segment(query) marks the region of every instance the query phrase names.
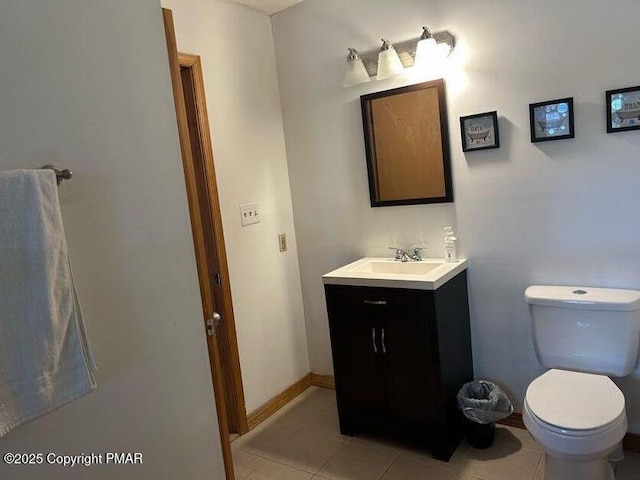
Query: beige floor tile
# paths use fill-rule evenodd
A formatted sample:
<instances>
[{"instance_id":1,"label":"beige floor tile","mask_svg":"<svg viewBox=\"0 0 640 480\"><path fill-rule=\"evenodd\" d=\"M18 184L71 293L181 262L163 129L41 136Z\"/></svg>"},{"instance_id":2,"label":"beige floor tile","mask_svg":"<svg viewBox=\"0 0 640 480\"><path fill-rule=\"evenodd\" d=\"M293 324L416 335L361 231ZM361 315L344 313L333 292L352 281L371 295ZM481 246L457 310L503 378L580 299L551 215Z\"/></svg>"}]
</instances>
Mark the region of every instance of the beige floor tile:
<instances>
[{"instance_id":1,"label":"beige floor tile","mask_svg":"<svg viewBox=\"0 0 640 480\"><path fill-rule=\"evenodd\" d=\"M509 443L519 445L521 449L541 453L542 449L529 433L526 429L524 429L502 425L496 425L496 435L495 442L496 444Z\"/></svg>"},{"instance_id":2,"label":"beige floor tile","mask_svg":"<svg viewBox=\"0 0 640 480\"><path fill-rule=\"evenodd\" d=\"M247 477L247 480L307 480L311 478L312 474L269 460L265 460L262 464Z\"/></svg>"},{"instance_id":3,"label":"beige floor tile","mask_svg":"<svg viewBox=\"0 0 640 480\"><path fill-rule=\"evenodd\" d=\"M305 428L301 425L297 425L286 423L274 422L267 426L260 425L254 430L236 440L233 444L234 448L256 455L268 458L281 450L283 445L287 443L290 439Z\"/></svg>"},{"instance_id":4,"label":"beige floor tile","mask_svg":"<svg viewBox=\"0 0 640 480\"><path fill-rule=\"evenodd\" d=\"M309 404L331 405L334 406L337 404L336 399L335 392L336 391L317 387L311 387L307 390L310 392L309 399Z\"/></svg>"},{"instance_id":5,"label":"beige floor tile","mask_svg":"<svg viewBox=\"0 0 640 480\"><path fill-rule=\"evenodd\" d=\"M537 466L535 474L533 478L533 480L543 480L544 478L545 461L545 457L544 454L542 454Z\"/></svg>"},{"instance_id":6,"label":"beige floor tile","mask_svg":"<svg viewBox=\"0 0 640 480\"><path fill-rule=\"evenodd\" d=\"M311 430L305 429L293 437L286 443L280 447L274 449L270 458L281 463L312 473L315 473L333 456L343 443L343 441L331 435L327 435Z\"/></svg>"},{"instance_id":7,"label":"beige floor tile","mask_svg":"<svg viewBox=\"0 0 640 480\"><path fill-rule=\"evenodd\" d=\"M463 439L460 444L447 463L434 459L432 451L415 445L405 445L395 446L393 451L402 457L429 462L432 462L441 465L446 466L455 471L458 471L467 457L471 448Z\"/></svg>"},{"instance_id":8,"label":"beige floor tile","mask_svg":"<svg viewBox=\"0 0 640 480\"><path fill-rule=\"evenodd\" d=\"M640 454L628 452L625 452L625 459L617 465L616 474L616 480L636 480L640 479Z\"/></svg>"},{"instance_id":9,"label":"beige floor tile","mask_svg":"<svg viewBox=\"0 0 640 480\"><path fill-rule=\"evenodd\" d=\"M543 463L539 464L541 450L526 430L501 425L497 427L495 444L488 450L476 450L463 441L447 464L434 460L429 451L405 443L378 437L359 435L348 437L340 435L335 396L335 392L312 387L254 430L234 441L233 446L238 480L274 479L281 480L310 478L336 480L363 480L378 479L384 475L384 480L420 478L432 480L440 479L473 480L533 480L542 480ZM617 480L640 480L640 455L629 454L619 467Z\"/></svg>"},{"instance_id":10,"label":"beige floor tile","mask_svg":"<svg viewBox=\"0 0 640 480\"><path fill-rule=\"evenodd\" d=\"M448 465L453 468L457 471L460 471L470 454L473 449L464 439L454 453L450 459Z\"/></svg>"},{"instance_id":11,"label":"beige floor tile","mask_svg":"<svg viewBox=\"0 0 640 480\"><path fill-rule=\"evenodd\" d=\"M335 406L331 406L326 412L315 412L315 414L309 414L305 426L306 430L340 439L343 441L348 441L352 437L343 436L340 432L337 410Z\"/></svg>"},{"instance_id":12,"label":"beige floor tile","mask_svg":"<svg viewBox=\"0 0 640 480\"><path fill-rule=\"evenodd\" d=\"M484 480L531 480L535 473L541 454L521 449L513 444L505 443L495 445L485 450L471 449L468 456L461 467L460 473L481 478Z\"/></svg>"},{"instance_id":13,"label":"beige floor tile","mask_svg":"<svg viewBox=\"0 0 640 480\"><path fill-rule=\"evenodd\" d=\"M301 416L308 420L314 417L335 417L337 420L337 407L336 405L335 392L315 387L310 387L305 393L297 398L286 407L286 417Z\"/></svg>"},{"instance_id":14,"label":"beige floor tile","mask_svg":"<svg viewBox=\"0 0 640 480\"><path fill-rule=\"evenodd\" d=\"M297 420L307 421L309 417L322 412L328 411L332 403L335 408L335 392L329 392L329 397L320 389L316 387L311 387L294 399L264 422L258 426L261 428L267 428L272 424L284 420L286 421Z\"/></svg>"},{"instance_id":15,"label":"beige floor tile","mask_svg":"<svg viewBox=\"0 0 640 480\"><path fill-rule=\"evenodd\" d=\"M383 451L352 444L350 443L344 443L336 453L318 473L318 475L331 480L370 480L380 478L391 465L396 456Z\"/></svg>"},{"instance_id":16,"label":"beige floor tile","mask_svg":"<svg viewBox=\"0 0 640 480\"><path fill-rule=\"evenodd\" d=\"M268 458L280 451L282 446L307 427L309 423L309 418L314 415L315 409L307 405L316 391L309 389L282 409L248 433L242 436L233 442L233 447L251 453Z\"/></svg>"},{"instance_id":17,"label":"beige floor tile","mask_svg":"<svg viewBox=\"0 0 640 480\"><path fill-rule=\"evenodd\" d=\"M636 480L640 479L640 454L637 454L629 452L625 452L625 459L621 462L617 463L616 468L616 480ZM544 474L545 460L544 455L542 455L533 480L544 480Z\"/></svg>"},{"instance_id":18,"label":"beige floor tile","mask_svg":"<svg viewBox=\"0 0 640 480\"><path fill-rule=\"evenodd\" d=\"M446 464L441 462L430 461L428 462L410 458L398 457L383 476L381 480L422 480L426 479L433 480L451 480L455 479L457 472Z\"/></svg>"},{"instance_id":19,"label":"beige floor tile","mask_svg":"<svg viewBox=\"0 0 640 480\"><path fill-rule=\"evenodd\" d=\"M402 452L406 452L415 451L417 456L431 456L430 452L422 450L416 447L408 445L390 438L382 436L377 436L361 433L357 433L352 437L350 437L350 444L373 449L378 450L397 457Z\"/></svg>"},{"instance_id":20,"label":"beige floor tile","mask_svg":"<svg viewBox=\"0 0 640 480\"><path fill-rule=\"evenodd\" d=\"M233 449L233 463L236 480L243 480L261 464L266 460L262 457L237 449Z\"/></svg>"}]
</instances>

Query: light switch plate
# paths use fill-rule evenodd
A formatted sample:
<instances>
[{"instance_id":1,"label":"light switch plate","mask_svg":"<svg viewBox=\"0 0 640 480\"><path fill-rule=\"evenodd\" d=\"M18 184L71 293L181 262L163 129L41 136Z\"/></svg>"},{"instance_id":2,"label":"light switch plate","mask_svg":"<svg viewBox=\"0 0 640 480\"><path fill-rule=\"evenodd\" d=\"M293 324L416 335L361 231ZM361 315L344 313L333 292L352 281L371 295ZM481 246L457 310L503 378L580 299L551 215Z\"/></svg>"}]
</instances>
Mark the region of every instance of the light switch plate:
<instances>
[{"instance_id":1,"label":"light switch plate","mask_svg":"<svg viewBox=\"0 0 640 480\"><path fill-rule=\"evenodd\" d=\"M258 203L245 203L240 205L241 222L243 227L260 222Z\"/></svg>"}]
</instances>

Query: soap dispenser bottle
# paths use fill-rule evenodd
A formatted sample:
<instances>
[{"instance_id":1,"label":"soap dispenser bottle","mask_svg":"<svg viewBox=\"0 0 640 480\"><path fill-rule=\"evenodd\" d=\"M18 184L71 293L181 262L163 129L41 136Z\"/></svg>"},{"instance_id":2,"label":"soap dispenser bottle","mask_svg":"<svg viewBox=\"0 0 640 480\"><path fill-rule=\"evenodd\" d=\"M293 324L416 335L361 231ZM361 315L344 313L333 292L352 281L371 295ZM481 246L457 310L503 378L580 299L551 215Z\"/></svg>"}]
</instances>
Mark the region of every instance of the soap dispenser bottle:
<instances>
[{"instance_id":1,"label":"soap dispenser bottle","mask_svg":"<svg viewBox=\"0 0 640 480\"><path fill-rule=\"evenodd\" d=\"M455 262L458 260L457 245L457 239L454 234L453 227L444 227L446 234L444 242L445 260L447 262Z\"/></svg>"}]
</instances>

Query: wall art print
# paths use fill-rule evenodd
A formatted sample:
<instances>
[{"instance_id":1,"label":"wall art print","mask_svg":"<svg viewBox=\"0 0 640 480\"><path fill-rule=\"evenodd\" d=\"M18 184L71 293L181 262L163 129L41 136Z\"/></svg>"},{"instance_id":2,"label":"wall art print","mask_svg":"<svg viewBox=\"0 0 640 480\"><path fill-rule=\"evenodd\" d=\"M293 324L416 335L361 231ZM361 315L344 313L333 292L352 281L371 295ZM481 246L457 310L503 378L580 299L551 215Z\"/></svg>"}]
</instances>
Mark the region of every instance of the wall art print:
<instances>
[{"instance_id":1,"label":"wall art print","mask_svg":"<svg viewBox=\"0 0 640 480\"><path fill-rule=\"evenodd\" d=\"M573 138L575 137L574 126L573 98L560 99L536 103L529 105L530 115L531 142L538 142L555 140Z\"/></svg>"},{"instance_id":2,"label":"wall art print","mask_svg":"<svg viewBox=\"0 0 640 480\"><path fill-rule=\"evenodd\" d=\"M468 116L460 117L460 123L463 152L499 148L500 146L498 120L496 111L482 113Z\"/></svg>"},{"instance_id":3,"label":"wall art print","mask_svg":"<svg viewBox=\"0 0 640 480\"><path fill-rule=\"evenodd\" d=\"M606 91L607 123L607 133L623 131L636 130L640 129L640 86L621 89Z\"/></svg>"}]
</instances>

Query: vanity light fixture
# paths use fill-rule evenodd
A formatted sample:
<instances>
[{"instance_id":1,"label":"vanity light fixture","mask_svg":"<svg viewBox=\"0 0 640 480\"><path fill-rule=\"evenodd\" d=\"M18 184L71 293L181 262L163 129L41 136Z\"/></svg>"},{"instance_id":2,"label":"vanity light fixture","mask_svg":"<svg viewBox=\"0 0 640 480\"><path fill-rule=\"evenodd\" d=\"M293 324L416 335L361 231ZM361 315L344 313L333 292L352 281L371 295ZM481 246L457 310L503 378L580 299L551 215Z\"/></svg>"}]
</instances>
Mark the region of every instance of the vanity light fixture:
<instances>
[{"instance_id":1,"label":"vanity light fixture","mask_svg":"<svg viewBox=\"0 0 640 480\"><path fill-rule=\"evenodd\" d=\"M349 52L347 59L347 63L345 67L343 85L346 87L353 85L370 81L369 75L357 51L353 48L348 48Z\"/></svg>"},{"instance_id":2,"label":"vanity light fixture","mask_svg":"<svg viewBox=\"0 0 640 480\"><path fill-rule=\"evenodd\" d=\"M404 71L404 67L393 45L387 40L383 38L382 41L383 42L379 52L378 59L377 78L378 80L385 79L403 72Z\"/></svg>"},{"instance_id":3,"label":"vanity light fixture","mask_svg":"<svg viewBox=\"0 0 640 480\"><path fill-rule=\"evenodd\" d=\"M444 31L432 33L427 27L423 27L422 35L415 39L393 45L387 40L383 40L382 46L379 51L371 51L360 54L350 47L344 79L344 86L349 86L368 81L372 76L380 80L403 72L407 68L415 65L416 69L423 70L441 67L444 59L449 56L454 47L454 38L448 31ZM365 77L358 65L363 64L369 78ZM356 70L360 71L357 75Z\"/></svg>"},{"instance_id":4,"label":"vanity light fixture","mask_svg":"<svg viewBox=\"0 0 640 480\"><path fill-rule=\"evenodd\" d=\"M438 60L438 49L437 44L430 31L427 27L423 27L423 32L416 45L414 62L414 66L416 69L423 70L427 68L432 64Z\"/></svg>"}]
</instances>

